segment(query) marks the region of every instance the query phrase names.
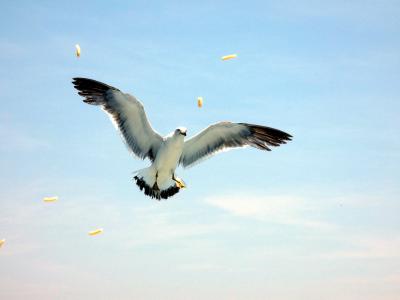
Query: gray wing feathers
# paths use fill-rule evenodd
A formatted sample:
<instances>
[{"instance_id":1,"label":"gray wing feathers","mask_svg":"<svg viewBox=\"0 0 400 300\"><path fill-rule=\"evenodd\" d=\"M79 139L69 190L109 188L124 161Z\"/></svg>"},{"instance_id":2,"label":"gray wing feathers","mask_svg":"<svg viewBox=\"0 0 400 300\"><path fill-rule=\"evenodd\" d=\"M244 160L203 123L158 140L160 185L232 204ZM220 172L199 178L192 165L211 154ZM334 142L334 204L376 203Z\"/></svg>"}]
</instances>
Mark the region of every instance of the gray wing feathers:
<instances>
[{"instance_id":1,"label":"gray wing feathers","mask_svg":"<svg viewBox=\"0 0 400 300\"><path fill-rule=\"evenodd\" d=\"M231 148L249 146L264 150L270 151L270 146L279 146L280 144L284 144L291 139L291 135L279 130L273 128L257 125L242 123L221 122L210 126L192 138L185 142L182 155L179 162L185 167L190 166L197 162L207 158L217 152Z\"/></svg>"},{"instance_id":2,"label":"gray wing feathers","mask_svg":"<svg viewBox=\"0 0 400 300\"><path fill-rule=\"evenodd\" d=\"M113 87L91 79L81 78L73 78L74 87L80 92L78 94L84 97L83 102L94 105L101 105L104 110L110 115L113 122L120 131L124 140L130 149L139 157L143 159L148 158L153 161L164 139L153 130L147 119L143 106L136 98L128 94L124 94L119 90Z\"/></svg>"}]
</instances>

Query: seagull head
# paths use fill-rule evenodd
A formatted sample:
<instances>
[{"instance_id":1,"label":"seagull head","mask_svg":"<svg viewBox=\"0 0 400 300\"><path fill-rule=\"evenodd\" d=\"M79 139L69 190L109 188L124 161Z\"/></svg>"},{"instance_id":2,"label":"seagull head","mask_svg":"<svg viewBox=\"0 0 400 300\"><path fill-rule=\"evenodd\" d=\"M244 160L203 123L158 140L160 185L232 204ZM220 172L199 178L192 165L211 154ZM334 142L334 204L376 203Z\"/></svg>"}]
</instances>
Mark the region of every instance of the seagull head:
<instances>
[{"instance_id":1,"label":"seagull head","mask_svg":"<svg viewBox=\"0 0 400 300\"><path fill-rule=\"evenodd\" d=\"M186 136L187 130L185 127L178 127L175 131L175 135L181 135Z\"/></svg>"}]
</instances>

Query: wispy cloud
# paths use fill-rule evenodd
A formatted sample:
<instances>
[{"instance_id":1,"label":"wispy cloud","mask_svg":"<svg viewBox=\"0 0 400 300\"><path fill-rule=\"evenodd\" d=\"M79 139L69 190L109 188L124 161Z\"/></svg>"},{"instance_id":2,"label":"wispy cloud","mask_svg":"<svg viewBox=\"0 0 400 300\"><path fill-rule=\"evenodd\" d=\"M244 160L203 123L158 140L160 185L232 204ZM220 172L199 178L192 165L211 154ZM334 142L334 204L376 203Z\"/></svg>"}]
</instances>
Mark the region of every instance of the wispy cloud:
<instances>
[{"instance_id":1,"label":"wispy cloud","mask_svg":"<svg viewBox=\"0 0 400 300\"><path fill-rule=\"evenodd\" d=\"M400 258L400 239L395 237L389 238L381 238L373 236L369 236L361 237L353 236L350 242L350 248L345 250L330 252L322 257L333 259L339 259L343 258L354 259L381 259ZM346 236L342 238L349 240L350 236Z\"/></svg>"},{"instance_id":2,"label":"wispy cloud","mask_svg":"<svg viewBox=\"0 0 400 300\"><path fill-rule=\"evenodd\" d=\"M163 244L180 241L189 240L194 237L205 236L217 230L222 231L233 228L223 223L212 223L206 222L202 223L197 221L188 221L188 217L190 220L190 212L188 216L182 216L182 213L177 214L173 212L166 213L157 211L156 209L151 209L149 210L138 210L132 215L136 220L134 228L132 226L132 222L127 222L125 229L125 232L130 232L131 239L124 241L125 245L130 248L139 246ZM123 230L120 235L124 235ZM122 223L120 227L124 227ZM124 238L121 236L121 241Z\"/></svg>"},{"instance_id":3,"label":"wispy cloud","mask_svg":"<svg viewBox=\"0 0 400 300\"><path fill-rule=\"evenodd\" d=\"M311 217L311 212L316 210L311 201L305 198L294 196L264 196L248 194L244 194L242 195L224 195L208 198L205 200L208 204L221 209L236 216L251 218L261 221L264 221L281 224L293 225L310 227L322 229L330 229L334 227L334 225Z\"/></svg>"}]
</instances>

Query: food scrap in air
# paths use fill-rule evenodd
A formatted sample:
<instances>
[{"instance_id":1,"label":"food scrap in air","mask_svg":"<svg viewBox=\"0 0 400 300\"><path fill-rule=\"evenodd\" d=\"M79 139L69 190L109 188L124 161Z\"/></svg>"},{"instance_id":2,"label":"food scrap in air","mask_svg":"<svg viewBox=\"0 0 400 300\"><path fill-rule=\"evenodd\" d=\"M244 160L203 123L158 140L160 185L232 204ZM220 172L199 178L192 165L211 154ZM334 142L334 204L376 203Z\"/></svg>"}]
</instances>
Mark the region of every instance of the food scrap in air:
<instances>
[{"instance_id":1,"label":"food scrap in air","mask_svg":"<svg viewBox=\"0 0 400 300\"><path fill-rule=\"evenodd\" d=\"M237 54L232 54L224 56L221 58L221 59L225 61L225 60L229 60L237 57Z\"/></svg>"},{"instance_id":2,"label":"food scrap in air","mask_svg":"<svg viewBox=\"0 0 400 300\"><path fill-rule=\"evenodd\" d=\"M76 56L79 58L81 54L81 49L79 45L80 44L76 44L75 46L76 50Z\"/></svg>"},{"instance_id":3,"label":"food scrap in air","mask_svg":"<svg viewBox=\"0 0 400 300\"><path fill-rule=\"evenodd\" d=\"M103 230L104 229L100 228L89 232L88 234L92 236L97 235L103 232Z\"/></svg>"},{"instance_id":4,"label":"food scrap in air","mask_svg":"<svg viewBox=\"0 0 400 300\"><path fill-rule=\"evenodd\" d=\"M56 196L52 197L44 197L43 200L45 202L54 202L58 200L58 197Z\"/></svg>"},{"instance_id":5,"label":"food scrap in air","mask_svg":"<svg viewBox=\"0 0 400 300\"><path fill-rule=\"evenodd\" d=\"M198 97L197 100L197 104L200 109L203 105L203 98L202 97Z\"/></svg>"}]
</instances>

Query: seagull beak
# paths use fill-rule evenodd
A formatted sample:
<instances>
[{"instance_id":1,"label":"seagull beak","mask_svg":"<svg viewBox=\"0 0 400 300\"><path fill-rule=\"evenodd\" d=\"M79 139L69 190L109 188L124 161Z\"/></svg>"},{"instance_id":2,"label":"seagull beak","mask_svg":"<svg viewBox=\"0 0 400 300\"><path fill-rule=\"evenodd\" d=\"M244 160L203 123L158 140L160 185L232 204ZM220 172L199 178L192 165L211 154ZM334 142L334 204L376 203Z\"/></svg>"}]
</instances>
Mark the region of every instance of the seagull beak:
<instances>
[{"instance_id":1,"label":"seagull beak","mask_svg":"<svg viewBox=\"0 0 400 300\"><path fill-rule=\"evenodd\" d=\"M182 135L186 136L186 132L181 132Z\"/></svg>"}]
</instances>

